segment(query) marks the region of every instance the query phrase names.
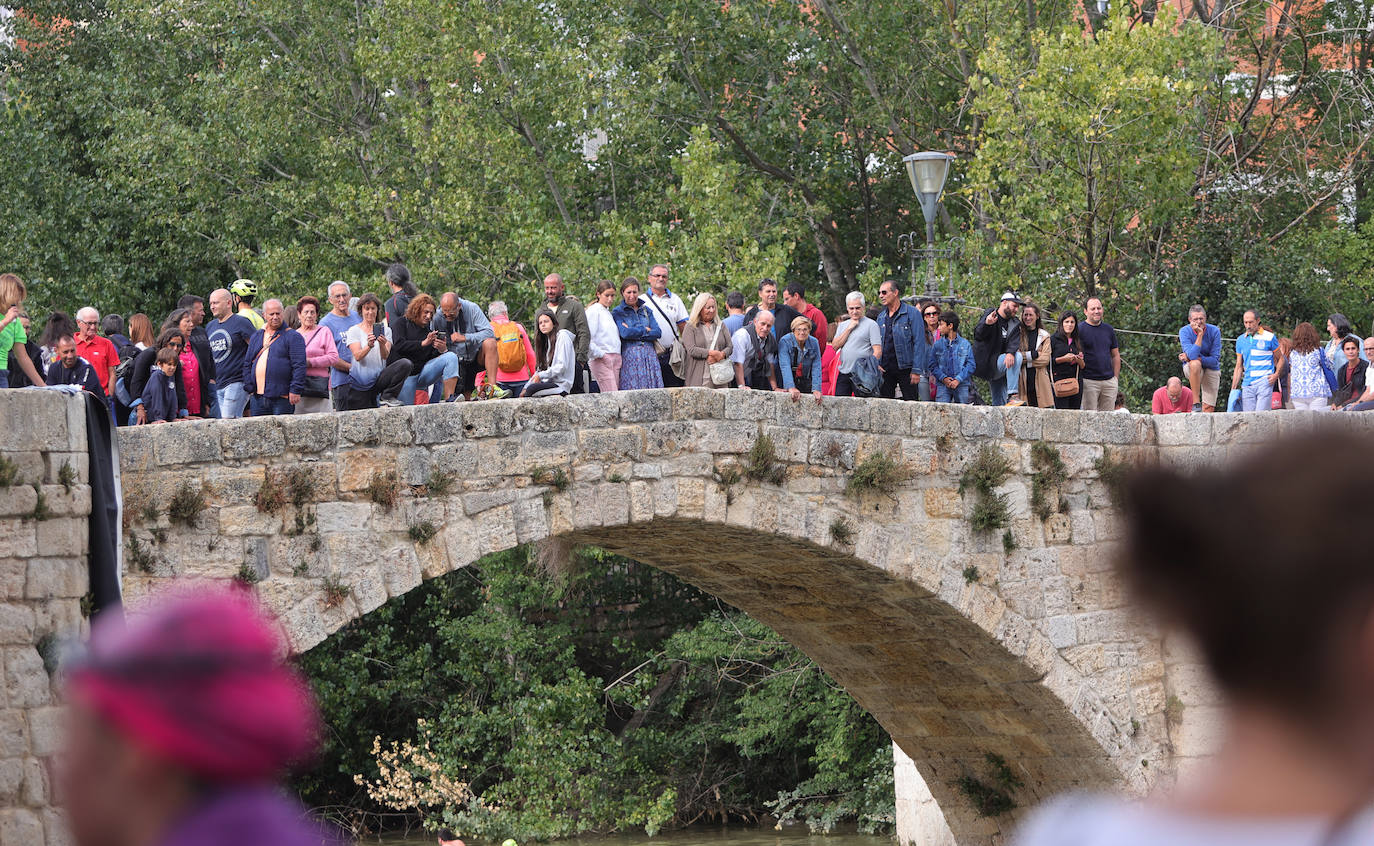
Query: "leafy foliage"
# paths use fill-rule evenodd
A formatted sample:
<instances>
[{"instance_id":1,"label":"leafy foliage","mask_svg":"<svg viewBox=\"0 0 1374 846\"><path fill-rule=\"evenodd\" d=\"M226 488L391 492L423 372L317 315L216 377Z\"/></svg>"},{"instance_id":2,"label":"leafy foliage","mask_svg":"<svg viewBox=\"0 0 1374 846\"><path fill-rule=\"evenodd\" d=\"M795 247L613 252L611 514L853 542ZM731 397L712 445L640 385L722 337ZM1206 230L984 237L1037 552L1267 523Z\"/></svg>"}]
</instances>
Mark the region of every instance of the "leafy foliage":
<instances>
[{"instance_id":1,"label":"leafy foliage","mask_svg":"<svg viewBox=\"0 0 1374 846\"><path fill-rule=\"evenodd\" d=\"M824 830L840 819L857 819L868 828L892 824L891 746L881 728L812 663L765 627L656 570L593 549L578 553L580 566L562 580L543 577L524 546L425 584L345 628L302 658L331 726L324 758L298 785L312 804L377 810L352 777L372 786L405 784L409 793L386 804L422 814L428 826L448 825L466 836L544 838L630 827L654 830L707 818L753 818L766 807ZM400 781L383 779L379 759L388 773L407 772Z\"/></svg>"}]
</instances>

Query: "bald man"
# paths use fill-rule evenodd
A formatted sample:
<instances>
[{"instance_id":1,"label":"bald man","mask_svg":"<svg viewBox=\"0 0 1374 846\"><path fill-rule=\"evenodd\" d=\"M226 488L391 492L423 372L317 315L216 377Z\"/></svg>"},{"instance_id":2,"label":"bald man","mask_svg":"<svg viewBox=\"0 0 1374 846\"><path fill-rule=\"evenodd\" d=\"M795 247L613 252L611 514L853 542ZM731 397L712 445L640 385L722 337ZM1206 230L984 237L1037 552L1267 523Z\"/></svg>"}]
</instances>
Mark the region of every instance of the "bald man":
<instances>
[{"instance_id":1,"label":"bald man","mask_svg":"<svg viewBox=\"0 0 1374 846\"><path fill-rule=\"evenodd\" d=\"M1154 393L1152 400L1152 413L1158 415L1193 412L1194 395L1188 386L1183 385L1179 377L1171 377L1164 387L1157 389Z\"/></svg>"},{"instance_id":2,"label":"bald man","mask_svg":"<svg viewBox=\"0 0 1374 846\"><path fill-rule=\"evenodd\" d=\"M460 362L457 391L449 390L450 386L446 386L445 394L470 398L474 390L477 373L485 371L487 385L493 386L493 398L509 397L509 392L497 385L498 351L493 329L479 304L463 299L453 292L446 292L440 298L439 309L432 319L430 328L445 338L449 350L455 352Z\"/></svg>"},{"instance_id":3,"label":"bald man","mask_svg":"<svg viewBox=\"0 0 1374 846\"><path fill-rule=\"evenodd\" d=\"M284 309L281 300L269 299L263 303L264 328L256 331L249 342L242 369L243 383L250 397L250 406L254 416L282 415L293 414L295 405L299 403L304 385L307 364L304 339L297 331L284 325Z\"/></svg>"}]
</instances>

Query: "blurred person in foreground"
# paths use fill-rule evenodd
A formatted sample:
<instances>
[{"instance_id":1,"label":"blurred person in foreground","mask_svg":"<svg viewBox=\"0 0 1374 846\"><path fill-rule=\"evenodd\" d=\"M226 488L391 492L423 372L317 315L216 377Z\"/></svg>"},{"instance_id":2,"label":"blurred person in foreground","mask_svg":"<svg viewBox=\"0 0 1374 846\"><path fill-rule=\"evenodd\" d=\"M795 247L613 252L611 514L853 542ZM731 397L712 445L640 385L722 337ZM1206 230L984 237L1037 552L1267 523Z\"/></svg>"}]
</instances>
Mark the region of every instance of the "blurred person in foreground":
<instances>
[{"instance_id":1,"label":"blurred person in foreground","mask_svg":"<svg viewBox=\"0 0 1374 846\"><path fill-rule=\"evenodd\" d=\"M1145 602L1194 641L1225 700L1226 731L1216 754L1188 785L1169 796L1138 801L1093 795L1060 798L1034 813L1014 843L1018 846L1175 845L1347 846L1374 842L1374 570L1362 556L1330 552L1322 541L1346 535L1368 512L1364 494L1374 473L1374 438L1324 428L1263 447L1229 466L1188 475L1165 467L1140 471L1125 487L1127 538L1120 563L1123 575ZM1285 503L1284 519L1266 523L1263 542L1236 547L1238 540L1253 536L1256 518L1272 510L1274 490L1322 490L1324 495L1293 498ZM1207 520L1197 519L1198 502L1209 503Z\"/></svg>"},{"instance_id":2,"label":"blurred person in foreground","mask_svg":"<svg viewBox=\"0 0 1374 846\"><path fill-rule=\"evenodd\" d=\"M109 613L93 627L88 656L76 660L66 676L70 706L59 778L76 846L336 846L344 841L308 818L300 805L274 785L287 768L312 754L318 734L318 717L306 681L284 661L287 652L279 629L246 593L200 586L194 591L165 595L129 624Z\"/></svg>"}]
</instances>

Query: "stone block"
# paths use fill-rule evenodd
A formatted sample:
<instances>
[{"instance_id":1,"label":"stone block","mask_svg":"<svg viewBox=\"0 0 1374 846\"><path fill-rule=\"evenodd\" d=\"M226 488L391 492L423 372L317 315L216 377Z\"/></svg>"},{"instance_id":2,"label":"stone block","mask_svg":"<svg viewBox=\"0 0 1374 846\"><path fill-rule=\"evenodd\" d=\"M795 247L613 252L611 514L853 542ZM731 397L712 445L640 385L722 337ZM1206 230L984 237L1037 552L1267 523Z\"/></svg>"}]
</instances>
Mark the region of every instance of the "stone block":
<instances>
[{"instance_id":1,"label":"stone block","mask_svg":"<svg viewBox=\"0 0 1374 846\"><path fill-rule=\"evenodd\" d=\"M46 842L43 825L37 812L25 808L0 808L0 844L7 846L40 846Z\"/></svg>"},{"instance_id":2,"label":"stone block","mask_svg":"<svg viewBox=\"0 0 1374 846\"><path fill-rule=\"evenodd\" d=\"M414 442L421 445L453 443L462 440L465 436L463 410L457 403L440 403L414 407L411 420L414 431Z\"/></svg>"},{"instance_id":3,"label":"stone block","mask_svg":"<svg viewBox=\"0 0 1374 846\"><path fill-rule=\"evenodd\" d=\"M210 472L202 489L208 505L216 506L252 504L262 486L266 470L258 464L241 467L219 467Z\"/></svg>"},{"instance_id":4,"label":"stone block","mask_svg":"<svg viewBox=\"0 0 1374 846\"><path fill-rule=\"evenodd\" d=\"M41 490L51 517L89 517L91 509L91 491L89 486L82 485L74 486L69 490L61 485L42 485Z\"/></svg>"},{"instance_id":5,"label":"stone block","mask_svg":"<svg viewBox=\"0 0 1374 846\"><path fill-rule=\"evenodd\" d=\"M768 391L742 390L735 389L725 392L724 403L724 415L725 419L759 421L771 421L775 419L777 403L781 395Z\"/></svg>"},{"instance_id":6,"label":"stone block","mask_svg":"<svg viewBox=\"0 0 1374 846\"><path fill-rule=\"evenodd\" d=\"M10 522L3 518L13 517L17 518L31 515L34 511L37 500L37 492L30 484L17 484L6 488L0 488L0 522ZM4 529L0 527L0 550L4 550L8 554L13 554L3 540Z\"/></svg>"},{"instance_id":7,"label":"stone block","mask_svg":"<svg viewBox=\"0 0 1374 846\"><path fill-rule=\"evenodd\" d=\"M1071 510L1069 516L1071 527L1072 541L1073 545L1090 545L1096 542L1093 512L1086 510Z\"/></svg>"},{"instance_id":8,"label":"stone block","mask_svg":"<svg viewBox=\"0 0 1374 846\"><path fill-rule=\"evenodd\" d=\"M391 551L379 560L383 586L389 597L396 597L403 595L420 584L422 577L422 570L416 550L403 548ZM419 545L428 549L433 549L442 553L443 547L435 538L428 543ZM431 569L447 569L446 562L442 565L432 561Z\"/></svg>"},{"instance_id":9,"label":"stone block","mask_svg":"<svg viewBox=\"0 0 1374 846\"><path fill-rule=\"evenodd\" d=\"M1136 422L1133 415L1108 413L1088 413L1080 415L1078 439L1083 442L1118 444L1128 444L1137 440Z\"/></svg>"},{"instance_id":10,"label":"stone block","mask_svg":"<svg viewBox=\"0 0 1374 846\"><path fill-rule=\"evenodd\" d=\"M19 758L31 753L24 711L16 708L0 710L0 758ZM39 709L28 712L31 721L45 709ZM51 708L46 710L58 711L60 716L61 709Z\"/></svg>"},{"instance_id":11,"label":"stone block","mask_svg":"<svg viewBox=\"0 0 1374 846\"><path fill-rule=\"evenodd\" d=\"M218 427L224 460L247 460L281 455L285 448L285 437L282 430L281 418L276 416L235 420L222 420L212 424ZM170 463L166 458L160 441L158 451L159 461L164 464ZM219 460L215 458L198 458L196 462Z\"/></svg>"},{"instance_id":12,"label":"stone block","mask_svg":"<svg viewBox=\"0 0 1374 846\"><path fill-rule=\"evenodd\" d=\"M837 432L824 428L811 434L808 461L810 465L818 467L830 467L851 470L855 467L860 435L852 432Z\"/></svg>"},{"instance_id":13,"label":"stone block","mask_svg":"<svg viewBox=\"0 0 1374 846\"><path fill-rule=\"evenodd\" d=\"M1002 438L1005 430L1001 408L982 406L958 406L961 413L960 432L965 438Z\"/></svg>"},{"instance_id":14,"label":"stone block","mask_svg":"<svg viewBox=\"0 0 1374 846\"><path fill-rule=\"evenodd\" d=\"M89 538L89 522L78 518L54 518L36 523L36 544L43 555L57 557L77 557L85 555Z\"/></svg>"},{"instance_id":15,"label":"stone block","mask_svg":"<svg viewBox=\"0 0 1374 846\"><path fill-rule=\"evenodd\" d=\"M1278 436L1280 419L1284 414L1276 414L1271 411L1210 415L1213 419L1211 444L1252 444L1272 440Z\"/></svg>"},{"instance_id":16,"label":"stone block","mask_svg":"<svg viewBox=\"0 0 1374 846\"><path fill-rule=\"evenodd\" d=\"M803 429L787 426L771 426L764 426L763 434L768 436L772 440L777 460L786 463L803 463L807 460L810 444L810 433ZM753 446L752 441L749 446Z\"/></svg>"},{"instance_id":17,"label":"stone block","mask_svg":"<svg viewBox=\"0 0 1374 846\"><path fill-rule=\"evenodd\" d=\"M274 535L282 529L282 520L281 516L259 511L255 505L220 507L218 514L219 532L226 535Z\"/></svg>"},{"instance_id":18,"label":"stone block","mask_svg":"<svg viewBox=\"0 0 1374 846\"><path fill-rule=\"evenodd\" d=\"M751 448L757 435L757 424L751 421L735 420L705 420L695 424L695 450L718 454L747 453Z\"/></svg>"},{"instance_id":19,"label":"stone block","mask_svg":"<svg viewBox=\"0 0 1374 846\"><path fill-rule=\"evenodd\" d=\"M512 423L515 430L529 432L570 432L578 427L578 414L576 408L561 401L554 402L534 400L527 402L523 402L516 405Z\"/></svg>"},{"instance_id":20,"label":"stone block","mask_svg":"<svg viewBox=\"0 0 1374 846\"><path fill-rule=\"evenodd\" d=\"M695 387L671 389L672 401L672 419L697 421L723 419L725 415L726 399L729 389L718 389Z\"/></svg>"},{"instance_id":21,"label":"stone block","mask_svg":"<svg viewBox=\"0 0 1374 846\"><path fill-rule=\"evenodd\" d=\"M394 450L387 449L355 449L339 453L337 458L338 490L345 492L366 491L376 477L385 478L394 473L396 474L396 484L402 484L399 478L397 456Z\"/></svg>"},{"instance_id":22,"label":"stone block","mask_svg":"<svg viewBox=\"0 0 1374 846\"><path fill-rule=\"evenodd\" d=\"M49 803L51 793L47 768L42 761L35 758L24 759L22 801L30 807L42 807Z\"/></svg>"},{"instance_id":23,"label":"stone block","mask_svg":"<svg viewBox=\"0 0 1374 846\"><path fill-rule=\"evenodd\" d=\"M33 521L10 518L0 520L0 548L6 555L18 558L31 558L37 554L36 529ZM31 487L29 493L34 493Z\"/></svg>"},{"instance_id":24,"label":"stone block","mask_svg":"<svg viewBox=\"0 0 1374 846\"><path fill-rule=\"evenodd\" d=\"M837 430L866 431L870 429L872 417L872 411L869 407L870 400L853 397L828 397L823 400L822 409L822 424L826 429Z\"/></svg>"},{"instance_id":25,"label":"stone block","mask_svg":"<svg viewBox=\"0 0 1374 846\"><path fill-rule=\"evenodd\" d=\"M8 422L24 421L24 425L0 425L0 453L50 450L56 445L64 451L84 448L84 413L81 418L81 446L72 446L69 428L68 403L81 407L82 399L69 398L59 392L14 390L4 392L1 417Z\"/></svg>"},{"instance_id":26,"label":"stone block","mask_svg":"<svg viewBox=\"0 0 1374 846\"><path fill-rule=\"evenodd\" d=\"M696 425L689 422L672 421L650 423L645 428L645 455L654 457L677 454L692 449L696 441Z\"/></svg>"},{"instance_id":27,"label":"stone block","mask_svg":"<svg viewBox=\"0 0 1374 846\"><path fill-rule=\"evenodd\" d=\"M609 461L639 461L644 457L646 432L643 426L624 426L616 428L581 430L576 433L576 444L579 457L584 460Z\"/></svg>"},{"instance_id":28,"label":"stone block","mask_svg":"<svg viewBox=\"0 0 1374 846\"><path fill-rule=\"evenodd\" d=\"M920 404L891 399L867 399L861 404L869 410L869 430L876 434L886 434L904 436L912 434L915 430L913 423L913 408Z\"/></svg>"},{"instance_id":29,"label":"stone block","mask_svg":"<svg viewBox=\"0 0 1374 846\"><path fill-rule=\"evenodd\" d=\"M1043 433L1044 409L1026 406L1005 408L1001 409L1004 425L1004 435L1022 441L1037 441L1041 439Z\"/></svg>"},{"instance_id":30,"label":"stone block","mask_svg":"<svg viewBox=\"0 0 1374 846\"><path fill-rule=\"evenodd\" d=\"M783 397L782 401L777 403L775 410L775 420L779 425L795 427L818 428L824 424L823 417L823 406L817 404L811 395L801 395L795 402L788 397ZM843 397L830 400L835 402L843 401Z\"/></svg>"},{"instance_id":31,"label":"stone block","mask_svg":"<svg viewBox=\"0 0 1374 846\"><path fill-rule=\"evenodd\" d=\"M940 488L927 488L922 491L923 502L926 515L932 518L962 518L965 513L965 509L962 498L957 489L953 487L944 487Z\"/></svg>"},{"instance_id":32,"label":"stone block","mask_svg":"<svg viewBox=\"0 0 1374 846\"><path fill-rule=\"evenodd\" d=\"M617 392L620 403L620 419L625 422L636 423L653 423L672 419L672 396L668 391L651 389Z\"/></svg>"},{"instance_id":33,"label":"stone block","mask_svg":"<svg viewBox=\"0 0 1374 846\"><path fill-rule=\"evenodd\" d=\"M1045 416L1042 422L1042 436L1044 440L1054 442L1070 442L1078 440L1080 419L1086 415L1080 411L1051 409L1040 412Z\"/></svg>"},{"instance_id":34,"label":"stone block","mask_svg":"<svg viewBox=\"0 0 1374 846\"><path fill-rule=\"evenodd\" d=\"M35 616L33 609L29 606L18 602L8 602L0 605L0 646L32 644L34 640Z\"/></svg>"},{"instance_id":35,"label":"stone block","mask_svg":"<svg viewBox=\"0 0 1374 846\"><path fill-rule=\"evenodd\" d=\"M51 700L49 677L41 657L33 646L9 647L4 649L5 663L5 680L8 702L11 707L35 707L49 704Z\"/></svg>"},{"instance_id":36,"label":"stone block","mask_svg":"<svg viewBox=\"0 0 1374 846\"><path fill-rule=\"evenodd\" d=\"M609 393L570 395L561 401L571 408L577 419L579 428L588 429L611 427L619 418L620 409L619 392Z\"/></svg>"},{"instance_id":37,"label":"stone block","mask_svg":"<svg viewBox=\"0 0 1374 846\"><path fill-rule=\"evenodd\" d=\"M30 599L43 600L57 598L73 598L82 596L88 589L88 569L86 564L79 556L69 558L35 558L28 561L25 596Z\"/></svg>"},{"instance_id":38,"label":"stone block","mask_svg":"<svg viewBox=\"0 0 1374 846\"><path fill-rule=\"evenodd\" d=\"M283 416L278 418L284 436L286 448L297 453L316 453L332 451L338 446L339 415L331 413L308 414Z\"/></svg>"},{"instance_id":39,"label":"stone block","mask_svg":"<svg viewBox=\"0 0 1374 846\"><path fill-rule=\"evenodd\" d=\"M64 467L69 466L76 475L76 483L81 484L89 484L89 455L84 452L50 452L45 455L46 469L42 481L46 484L60 484L61 476Z\"/></svg>"},{"instance_id":40,"label":"stone block","mask_svg":"<svg viewBox=\"0 0 1374 846\"><path fill-rule=\"evenodd\" d=\"M1046 619L1043 624L1044 633L1055 649L1062 649L1073 646L1078 642L1075 616L1065 614Z\"/></svg>"}]
</instances>

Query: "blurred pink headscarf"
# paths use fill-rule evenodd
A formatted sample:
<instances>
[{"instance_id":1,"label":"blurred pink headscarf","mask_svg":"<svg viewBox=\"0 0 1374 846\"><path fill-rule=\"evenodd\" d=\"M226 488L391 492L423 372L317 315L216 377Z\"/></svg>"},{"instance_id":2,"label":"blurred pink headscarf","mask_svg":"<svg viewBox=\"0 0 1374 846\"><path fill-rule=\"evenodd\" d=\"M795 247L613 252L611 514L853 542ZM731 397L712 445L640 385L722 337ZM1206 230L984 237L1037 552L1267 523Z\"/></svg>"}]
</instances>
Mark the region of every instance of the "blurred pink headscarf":
<instances>
[{"instance_id":1,"label":"blurred pink headscarf","mask_svg":"<svg viewBox=\"0 0 1374 846\"><path fill-rule=\"evenodd\" d=\"M156 601L149 612L126 623L115 617L97 624L92 633L89 655L69 672L70 695L95 710L133 741L210 784L236 784L269 781L314 752L318 735L318 715L306 681L285 660L287 651L279 627L246 591L199 585L193 590L172 592Z\"/></svg>"}]
</instances>

